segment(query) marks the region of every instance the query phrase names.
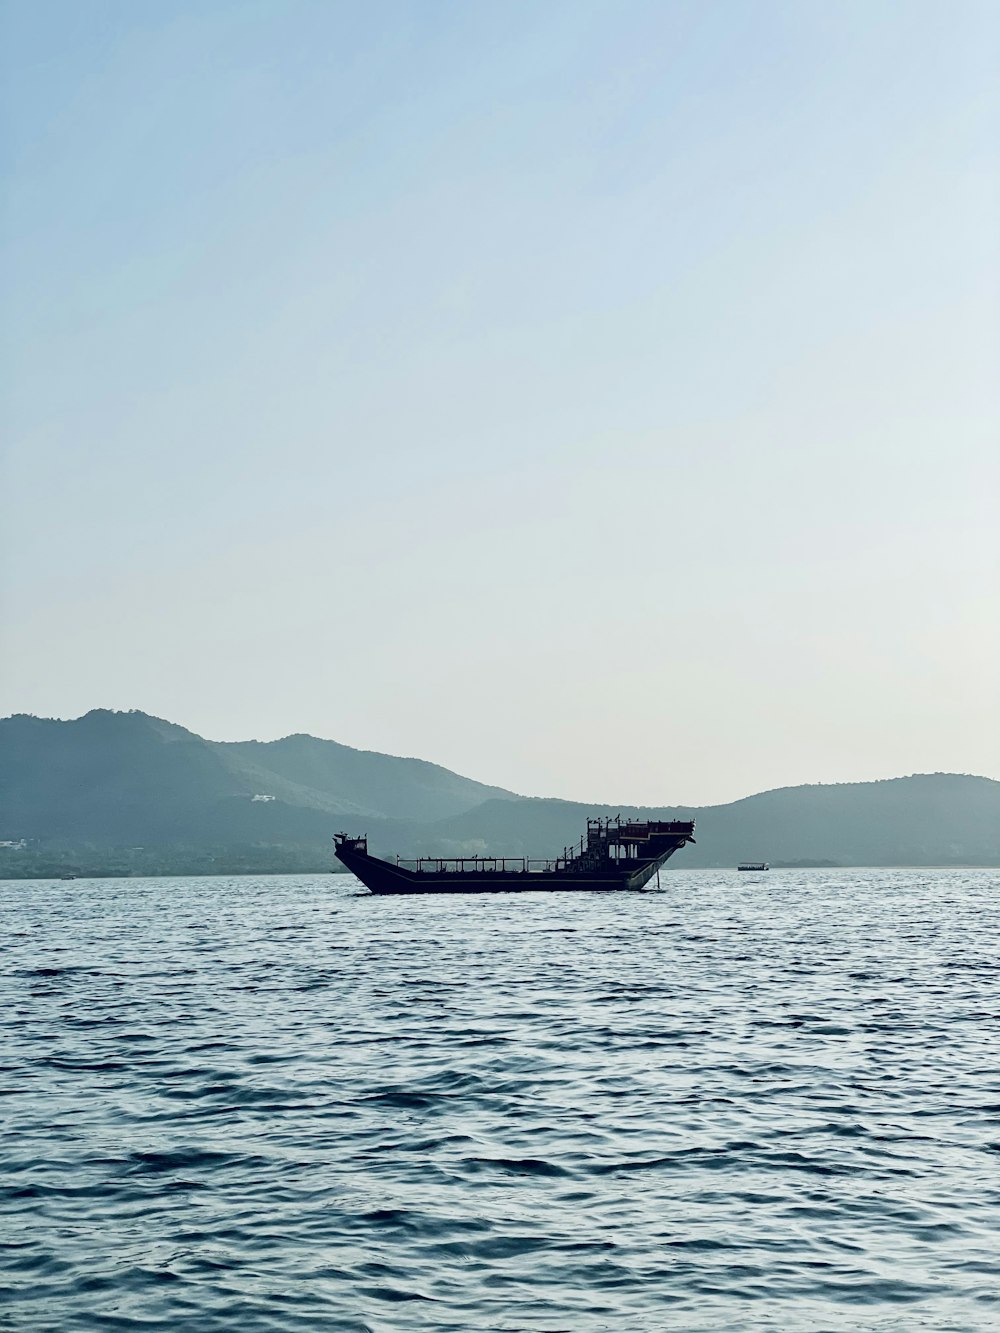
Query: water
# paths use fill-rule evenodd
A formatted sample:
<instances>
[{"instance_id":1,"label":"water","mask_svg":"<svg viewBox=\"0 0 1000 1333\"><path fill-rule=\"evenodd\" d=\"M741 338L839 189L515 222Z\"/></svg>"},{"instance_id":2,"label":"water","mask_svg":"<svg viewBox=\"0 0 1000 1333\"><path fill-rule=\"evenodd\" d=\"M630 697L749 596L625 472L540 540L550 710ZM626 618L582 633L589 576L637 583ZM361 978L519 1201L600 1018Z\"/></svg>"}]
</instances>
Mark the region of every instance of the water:
<instances>
[{"instance_id":1,"label":"water","mask_svg":"<svg viewBox=\"0 0 1000 1333\"><path fill-rule=\"evenodd\" d=\"M1 1097L0 1327L11 1330L529 1330L975 1330L1000 1328L996 1234L1000 1218L999 893L991 871L782 871L759 876L673 870L660 892L632 895L371 899L347 876L3 884Z\"/></svg>"}]
</instances>

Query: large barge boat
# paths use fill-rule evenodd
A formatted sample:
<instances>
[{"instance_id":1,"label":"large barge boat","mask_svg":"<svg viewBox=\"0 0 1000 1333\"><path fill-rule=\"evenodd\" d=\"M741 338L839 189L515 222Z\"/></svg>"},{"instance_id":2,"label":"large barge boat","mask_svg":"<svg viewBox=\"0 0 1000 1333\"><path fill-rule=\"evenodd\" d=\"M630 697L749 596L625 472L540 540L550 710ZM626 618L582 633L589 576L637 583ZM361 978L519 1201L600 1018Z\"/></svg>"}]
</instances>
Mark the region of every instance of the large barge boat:
<instances>
[{"instance_id":1,"label":"large barge boat","mask_svg":"<svg viewBox=\"0 0 1000 1333\"><path fill-rule=\"evenodd\" d=\"M643 888L673 853L694 840L694 821L624 821L617 819L588 819L586 837L554 859L515 857L431 857L382 859L368 853L367 837L338 833L334 839L336 858L375 894L461 893L547 891L598 891L637 890Z\"/></svg>"}]
</instances>

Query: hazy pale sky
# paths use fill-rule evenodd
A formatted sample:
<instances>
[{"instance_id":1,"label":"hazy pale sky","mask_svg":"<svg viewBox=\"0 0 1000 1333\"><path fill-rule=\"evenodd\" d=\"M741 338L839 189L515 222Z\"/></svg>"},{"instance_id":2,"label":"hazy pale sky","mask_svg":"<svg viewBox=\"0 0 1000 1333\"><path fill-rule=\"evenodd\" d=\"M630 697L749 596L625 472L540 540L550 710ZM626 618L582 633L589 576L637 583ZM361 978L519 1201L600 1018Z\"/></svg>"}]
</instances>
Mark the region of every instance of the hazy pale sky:
<instances>
[{"instance_id":1,"label":"hazy pale sky","mask_svg":"<svg viewBox=\"0 0 1000 1333\"><path fill-rule=\"evenodd\" d=\"M712 803L778 785L950 770L1000 775L1000 89L1000 5L962 0L796 0L336 3L331 0L20 0L3 4L2 545L2 711L72 717L94 706L144 709L219 739L311 732L364 748L421 756L526 793L610 801Z\"/></svg>"}]
</instances>

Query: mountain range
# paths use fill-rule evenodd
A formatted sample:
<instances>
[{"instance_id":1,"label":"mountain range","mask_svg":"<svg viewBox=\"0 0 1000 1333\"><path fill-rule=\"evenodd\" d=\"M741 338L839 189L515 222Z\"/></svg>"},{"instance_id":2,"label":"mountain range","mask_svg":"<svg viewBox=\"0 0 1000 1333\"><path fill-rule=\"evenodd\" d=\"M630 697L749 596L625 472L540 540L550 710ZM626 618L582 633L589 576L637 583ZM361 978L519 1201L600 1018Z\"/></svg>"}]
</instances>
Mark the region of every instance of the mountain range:
<instances>
[{"instance_id":1,"label":"mountain range","mask_svg":"<svg viewBox=\"0 0 1000 1333\"><path fill-rule=\"evenodd\" d=\"M697 842L670 864L683 867L732 866L742 860L821 865L1000 865L1000 781L960 774L925 774L873 782L783 788L713 807L622 807L526 797L472 780L420 759L391 757L300 734L273 741L212 742L176 724L138 712L93 711L68 722L21 714L0 720L0 845L0 876L63 873L217 873L230 870L317 870L333 868L329 839L336 829L368 833L372 851L432 854L551 855L578 838L589 815L697 819Z\"/></svg>"}]
</instances>

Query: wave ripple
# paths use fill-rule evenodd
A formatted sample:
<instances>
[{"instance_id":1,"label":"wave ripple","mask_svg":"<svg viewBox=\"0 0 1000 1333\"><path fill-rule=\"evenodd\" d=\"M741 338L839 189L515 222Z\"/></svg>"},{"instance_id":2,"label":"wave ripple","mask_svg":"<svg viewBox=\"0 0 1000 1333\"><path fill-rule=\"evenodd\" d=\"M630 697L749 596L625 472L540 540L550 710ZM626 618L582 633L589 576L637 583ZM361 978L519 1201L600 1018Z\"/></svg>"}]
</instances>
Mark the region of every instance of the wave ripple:
<instances>
[{"instance_id":1,"label":"wave ripple","mask_svg":"<svg viewBox=\"0 0 1000 1333\"><path fill-rule=\"evenodd\" d=\"M995 1241L999 1223L998 877L987 871L783 871L760 877L674 870L659 893L373 900L346 877L7 883L0 953L0 1103L5 1131L0 1140L0 1323L12 1330L470 1330L984 1330L1000 1327Z\"/></svg>"}]
</instances>

